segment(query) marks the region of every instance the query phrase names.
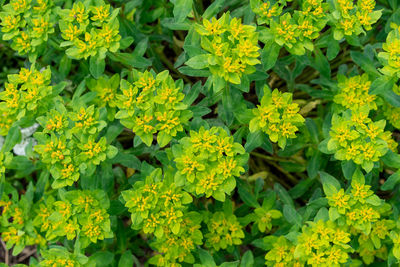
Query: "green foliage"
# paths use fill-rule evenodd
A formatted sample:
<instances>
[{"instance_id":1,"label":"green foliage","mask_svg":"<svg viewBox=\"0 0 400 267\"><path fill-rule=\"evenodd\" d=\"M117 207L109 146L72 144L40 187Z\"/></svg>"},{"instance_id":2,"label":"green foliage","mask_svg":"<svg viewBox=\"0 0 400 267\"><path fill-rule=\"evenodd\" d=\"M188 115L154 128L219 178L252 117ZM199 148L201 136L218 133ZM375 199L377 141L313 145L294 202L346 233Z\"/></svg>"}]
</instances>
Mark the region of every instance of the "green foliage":
<instances>
[{"instance_id":1,"label":"green foliage","mask_svg":"<svg viewBox=\"0 0 400 267\"><path fill-rule=\"evenodd\" d=\"M0 266L78 266L99 267L158 266L162 267L345 266L397 266L400 262L400 224L399 219L400 157L398 147L400 139L400 6L396 0L215 0L211 1L175 0L77 0L0 0L0 239Z\"/></svg>"},{"instance_id":2,"label":"green foliage","mask_svg":"<svg viewBox=\"0 0 400 267\"><path fill-rule=\"evenodd\" d=\"M210 248L217 250L224 249L231 249L233 245L240 245L242 242L241 238L244 238L244 233L241 228L241 226L237 219L235 215L224 212L216 212L212 214L209 214L206 220L207 227L208 231L205 235L206 242L205 245Z\"/></svg>"},{"instance_id":3,"label":"green foliage","mask_svg":"<svg viewBox=\"0 0 400 267\"><path fill-rule=\"evenodd\" d=\"M255 26L243 25L240 19L235 18L231 18L229 13L224 13L218 20L213 17L211 21L203 20L203 25L194 24L194 27L197 33L201 36L200 39L201 48L208 53L197 55L189 59L185 64L195 69L201 69L208 68L212 75L211 80L214 86L214 90L219 92L223 87L224 81L236 84L241 84L241 76L255 72L255 65L261 62L257 59L259 55L257 43L258 39Z\"/></svg>"},{"instance_id":4,"label":"green foliage","mask_svg":"<svg viewBox=\"0 0 400 267\"><path fill-rule=\"evenodd\" d=\"M157 143L162 147L166 146L177 133L183 131L183 125L187 124L188 120L192 117L192 113L182 101L185 95L182 93L183 85L182 81L174 82L167 70L156 75L147 71L142 73L135 71L132 73L133 79L132 83L125 80L121 80L121 88L122 94L117 94L117 104L120 110L114 117L121 120L121 124L133 130L148 147L153 143L153 134L157 134Z\"/></svg>"},{"instance_id":5,"label":"green foliage","mask_svg":"<svg viewBox=\"0 0 400 267\"><path fill-rule=\"evenodd\" d=\"M230 194L234 189L236 185L235 177L238 177L244 170L243 166L248 158L243 147L238 143L234 142L233 137L228 136L224 129L216 127L206 130L202 126L198 132L190 131L190 136L182 138L177 145L172 146L172 155L173 159L176 163L177 171L174 178L177 185L185 185L186 190L196 195L200 195L204 194L207 198L211 196L217 200L221 201L225 201L225 194Z\"/></svg>"},{"instance_id":6,"label":"green foliage","mask_svg":"<svg viewBox=\"0 0 400 267\"><path fill-rule=\"evenodd\" d=\"M289 93L281 93L276 89L271 93L268 87L264 87L264 95L261 100L261 104L253 112L255 116L250 122L249 128L251 132L261 130L269 135L271 142L278 142L279 147L285 148L286 144L288 138L296 138L295 132L299 129L297 128L304 123L304 118L298 113L299 109L298 104L292 102L292 95Z\"/></svg>"}]
</instances>

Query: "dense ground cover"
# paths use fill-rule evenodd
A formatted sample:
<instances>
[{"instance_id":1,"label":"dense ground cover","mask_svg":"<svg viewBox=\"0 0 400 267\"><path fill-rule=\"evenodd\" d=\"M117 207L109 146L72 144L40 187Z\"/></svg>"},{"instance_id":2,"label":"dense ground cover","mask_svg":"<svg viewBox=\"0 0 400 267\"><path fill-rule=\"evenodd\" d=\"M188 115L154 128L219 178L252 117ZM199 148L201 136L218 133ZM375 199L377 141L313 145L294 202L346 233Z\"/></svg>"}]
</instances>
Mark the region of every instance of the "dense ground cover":
<instances>
[{"instance_id":1,"label":"dense ground cover","mask_svg":"<svg viewBox=\"0 0 400 267\"><path fill-rule=\"evenodd\" d=\"M261 266L397 266L400 259L400 232L399 209L400 157L398 148L400 123L400 5L397 0L252 0L248 1L156 0L83 0L0 0L0 233L0 266L154 266L240 267Z\"/></svg>"}]
</instances>

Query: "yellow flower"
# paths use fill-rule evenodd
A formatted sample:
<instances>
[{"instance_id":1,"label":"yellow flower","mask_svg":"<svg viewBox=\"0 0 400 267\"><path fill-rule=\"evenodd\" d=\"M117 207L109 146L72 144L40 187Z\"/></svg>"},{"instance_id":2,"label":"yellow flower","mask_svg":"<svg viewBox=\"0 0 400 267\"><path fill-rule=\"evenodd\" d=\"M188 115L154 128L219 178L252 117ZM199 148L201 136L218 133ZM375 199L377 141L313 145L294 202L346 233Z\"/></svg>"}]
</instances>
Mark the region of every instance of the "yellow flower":
<instances>
[{"instance_id":1,"label":"yellow flower","mask_svg":"<svg viewBox=\"0 0 400 267\"><path fill-rule=\"evenodd\" d=\"M226 31L227 30L222 27L222 23L221 19L219 20L213 17L211 21L207 20L203 20L203 24L205 28L208 33L208 35L219 35Z\"/></svg>"},{"instance_id":2,"label":"yellow flower","mask_svg":"<svg viewBox=\"0 0 400 267\"><path fill-rule=\"evenodd\" d=\"M19 16L8 15L3 19L1 23L2 25L2 32L8 33L6 32L11 32L14 30L18 29L18 25L20 18Z\"/></svg>"},{"instance_id":3,"label":"yellow flower","mask_svg":"<svg viewBox=\"0 0 400 267\"><path fill-rule=\"evenodd\" d=\"M12 0L14 1L10 1L10 3L15 12L20 13L24 12L28 7L28 2L25 0Z\"/></svg>"},{"instance_id":4,"label":"yellow flower","mask_svg":"<svg viewBox=\"0 0 400 267\"><path fill-rule=\"evenodd\" d=\"M64 179L71 177L75 172L75 168L74 168L73 164L64 164L64 168L61 170L61 174Z\"/></svg>"},{"instance_id":5,"label":"yellow flower","mask_svg":"<svg viewBox=\"0 0 400 267\"><path fill-rule=\"evenodd\" d=\"M235 39L239 39L240 35L244 33L245 33L244 27L242 23L241 24L241 19L235 18L234 18L230 21L229 30L232 34L232 35Z\"/></svg>"},{"instance_id":6,"label":"yellow flower","mask_svg":"<svg viewBox=\"0 0 400 267\"><path fill-rule=\"evenodd\" d=\"M100 239L102 238L99 238L102 232L100 227L98 225L94 225L94 224L90 222L84 226L82 230L84 231L85 235L89 237L89 238Z\"/></svg>"},{"instance_id":7,"label":"yellow flower","mask_svg":"<svg viewBox=\"0 0 400 267\"><path fill-rule=\"evenodd\" d=\"M352 186L351 193L354 199L355 199L361 202L361 203L365 203L366 198L374 193L370 190L369 190L371 186L369 185L361 184L355 181L350 185Z\"/></svg>"},{"instance_id":8,"label":"yellow flower","mask_svg":"<svg viewBox=\"0 0 400 267\"><path fill-rule=\"evenodd\" d=\"M348 194L345 194L343 189L340 189L337 193L332 195L332 196L326 198L329 200L329 205L333 207L337 207L338 208L340 213L344 213L346 211L344 210L350 209L349 201L350 197Z\"/></svg>"},{"instance_id":9,"label":"yellow flower","mask_svg":"<svg viewBox=\"0 0 400 267\"><path fill-rule=\"evenodd\" d=\"M64 38L65 39L69 41L75 41L81 33L81 30L75 25L69 24L67 28L64 30L63 30L62 34Z\"/></svg>"},{"instance_id":10,"label":"yellow flower","mask_svg":"<svg viewBox=\"0 0 400 267\"><path fill-rule=\"evenodd\" d=\"M32 29L36 34L40 36L41 35L45 33L45 29L46 31L48 26L49 28L49 22L44 19L46 18L43 17L38 18L40 19L32 19L33 26Z\"/></svg>"},{"instance_id":11,"label":"yellow flower","mask_svg":"<svg viewBox=\"0 0 400 267\"><path fill-rule=\"evenodd\" d=\"M17 37L15 41L17 45L19 48L18 50L21 50L21 52L26 53L30 51L31 49L31 44L30 39L27 33L23 31L22 31L18 37Z\"/></svg>"},{"instance_id":12,"label":"yellow flower","mask_svg":"<svg viewBox=\"0 0 400 267\"><path fill-rule=\"evenodd\" d=\"M293 24L286 20L283 20L276 28L277 33L282 37L283 37L286 42L296 42L295 33L295 32L297 29L297 25Z\"/></svg>"},{"instance_id":13,"label":"yellow flower","mask_svg":"<svg viewBox=\"0 0 400 267\"><path fill-rule=\"evenodd\" d=\"M108 4L107 6L105 6L93 7L92 12L94 15L90 18L94 21L98 21L103 22L109 17L110 13L109 11L110 7Z\"/></svg>"},{"instance_id":14,"label":"yellow flower","mask_svg":"<svg viewBox=\"0 0 400 267\"><path fill-rule=\"evenodd\" d=\"M14 210L13 215L13 222L14 222L21 225L24 223L23 214L22 210L20 208L16 207Z\"/></svg>"},{"instance_id":15,"label":"yellow flower","mask_svg":"<svg viewBox=\"0 0 400 267\"><path fill-rule=\"evenodd\" d=\"M73 22L75 20L79 23L84 23L87 17L87 15L85 11L85 8L82 2L77 2L79 3L74 3L73 7L70 12L69 15Z\"/></svg>"}]
</instances>

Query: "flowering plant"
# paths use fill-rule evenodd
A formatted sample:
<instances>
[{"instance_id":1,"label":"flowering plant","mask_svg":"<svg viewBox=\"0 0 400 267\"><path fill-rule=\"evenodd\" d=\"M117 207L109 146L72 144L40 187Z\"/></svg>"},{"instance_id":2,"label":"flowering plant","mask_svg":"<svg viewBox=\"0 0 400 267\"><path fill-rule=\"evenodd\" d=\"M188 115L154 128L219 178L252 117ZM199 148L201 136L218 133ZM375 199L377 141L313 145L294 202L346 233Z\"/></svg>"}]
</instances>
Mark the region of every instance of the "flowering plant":
<instances>
[{"instance_id":1,"label":"flowering plant","mask_svg":"<svg viewBox=\"0 0 400 267\"><path fill-rule=\"evenodd\" d=\"M212 0L161 0L139 1L103 0L0 0L0 267L83 266L93 267L158 266L162 267L345 266L397 266L400 262L400 223L399 218L400 158L398 145L400 141L400 2L395 0Z\"/></svg>"}]
</instances>

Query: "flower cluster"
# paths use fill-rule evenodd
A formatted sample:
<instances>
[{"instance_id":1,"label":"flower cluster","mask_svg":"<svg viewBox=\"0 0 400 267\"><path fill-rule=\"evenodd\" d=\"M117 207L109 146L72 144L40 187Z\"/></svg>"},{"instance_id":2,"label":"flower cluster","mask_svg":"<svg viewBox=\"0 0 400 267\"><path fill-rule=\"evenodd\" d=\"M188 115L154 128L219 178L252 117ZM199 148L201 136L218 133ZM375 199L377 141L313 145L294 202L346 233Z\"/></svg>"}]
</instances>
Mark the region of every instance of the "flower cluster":
<instances>
[{"instance_id":1,"label":"flower cluster","mask_svg":"<svg viewBox=\"0 0 400 267\"><path fill-rule=\"evenodd\" d=\"M46 43L50 34L54 33L55 15L54 2L47 0L39 0L35 1L27 0L11 0L8 4L2 6L3 12L0 12L0 23L3 40L12 40L11 47L21 55L38 53L37 51L41 45Z\"/></svg>"},{"instance_id":2,"label":"flower cluster","mask_svg":"<svg viewBox=\"0 0 400 267\"><path fill-rule=\"evenodd\" d=\"M261 0L257 0L255 1L251 1L251 6L252 10L257 16L257 23L260 25L264 24L269 25L277 18L281 15L286 3L281 1L277 1L273 4L270 0L265 2Z\"/></svg>"},{"instance_id":3,"label":"flower cluster","mask_svg":"<svg viewBox=\"0 0 400 267\"><path fill-rule=\"evenodd\" d=\"M356 111L358 109L363 106L367 106L371 110L377 109L376 98L378 97L369 94L369 90L371 86L371 82L369 79L367 74L363 74L362 76L359 75L348 78L342 75L337 75L338 81L338 85L339 91L334 98L334 102L344 107L344 108Z\"/></svg>"},{"instance_id":4,"label":"flower cluster","mask_svg":"<svg viewBox=\"0 0 400 267\"><path fill-rule=\"evenodd\" d=\"M378 57L382 60L383 68L379 70L384 74L388 76L394 76L400 79L400 37L399 26L393 25L394 29L387 34L386 42L382 44L383 52L378 53Z\"/></svg>"},{"instance_id":5,"label":"flower cluster","mask_svg":"<svg viewBox=\"0 0 400 267\"><path fill-rule=\"evenodd\" d=\"M319 37L321 31L325 26L327 22L326 13L328 5L321 0L315 1L302 1L301 10L296 10L292 13L288 12L282 14L282 9L287 3L278 1L274 5L270 6L269 2L263 3L259 0L256 5L252 7L253 11L258 15L257 24L270 24L270 29L266 30L274 37L274 41L279 45L284 46L290 53L300 55L305 54L305 48L312 51L314 47L312 41Z\"/></svg>"},{"instance_id":6,"label":"flower cluster","mask_svg":"<svg viewBox=\"0 0 400 267\"><path fill-rule=\"evenodd\" d=\"M225 212L216 212L211 214L209 214L205 221L207 225L208 233L205 234L206 243L205 243L208 248L212 248L217 251L221 249L226 249L234 245L240 245L244 237L244 233L240 224L234 214L228 214Z\"/></svg>"},{"instance_id":7,"label":"flower cluster","mask_svg":"<svg viewBox=\"0 0 400 267\"><path fill-rule=\"evenodd\" d=\"M382 120L375 122L368 117L369 110L364 108L357 111L346 110L342 115L333 114L332 121L332 126L330 130L330 137L325 141L326 147L329 153L334 153L335 158L339 160L351 160L355 163L362 166L362 168L368 172L372 170L375 162L379 161L380 158L385 155L388 149L395 150L397 143L392 139L391 132L387 131L384 131L386 121Z\"/></svg>"},{"instance_id":8,"label":"flower cluster","mask_svg":"<svg viewBox=\"0 0 400 267\"><path fill-rule=\"evenodd\" d=\"M52 100L53 94L53 88L50 84L51 76L51 71L49 67L46 68L41 71L36 70L35 66L33 64L30 69L22 68L18 74L14 74L8 75L8 82L5 83L4 91L0 92L0 135L7 135L9 129L15 121L20 121L22 124L27 123L32 123L36 117L46 113Z\"/></svg>"},{"instance_id":9,"label":"flower cluster","mask_svg":"<svg viewBox=\"0 0 400 267\"><path fill-rule=\"evenodd\" d=\"M150 245L153 247L161 254L157 254L149 260L149 263L158 266L181 266L176 262L185 262L193 265L195 261L192 251L196 249L197 245L202 245L203 241L202 242L203 236L201 230L200 231L202 218L201 214L194 212L185 212L183 219L180 223L180 231L174 234L168 227L164 227L164 234L162 238L158 238Z\"/></svg>"},{"instance_id":10,"label":"flower cluster","mask_svg":"<svg viewBox=\"0 0 400 267\"><path fill-rule=\"evenodd\" d=\"M218 84L224 84L225 81L235 84L240 84L242 76L255 72L255 65L261 63L258 59L259 55L258 38L258 34L256 31L256 27L242 24L241 19L230 17L229 13L224 13L219 19L213 18L210 20L203 20L203 25L197 24L195 26L196 31L201 35L201 47L208 53L199 55L190 59L187 63L188 65L198 69L208 68L212 74L212 79L216 87L215 90L222 89Z\"/></svg>"},{"instance_id":11,"label":"flower cluster","mask_svg":"<svg viewBox=\"0 0 400 267\"><path fill-rule=\"evenodd\" d=\"M0 225L1 237L4 242L6 242L6 248L10 250L13 246L13 255L18 255L26 246L35 245L43 245L47 242L37 229L32 227L32 216L33 211L31 209L32 203L23 194L19 200L16 192L6 192L4 193L11 193L11 198L4 194L0 200L0 206L1 210L0 219Z\"/></svg>"},{"instance_id":12,"label":"flower cluster","mask_svg":"<svg viewBox=\"0 0 400 267\"><path fill-rule=\"evenodd\" d=\"M97 0L93 1L87 0L82 1L75 1L71 9L59 9L58 13L61 19L59 25L62 37L65 41L61 43L61 47L71 47L66 50L66 54L73 59L86 59L90 56L96 56L99 58L104 58L107 51L116 52L120 46L119 23L117 17L119 10L117 9L113 10L110 5L105 4L103 0Z\"/></svg>"},{"instance_id":13,"label":"flower cluster","mask_svg":"<svg viewBox=\"0 0 400 267\"><path fill-rule=\"evenodd\" d=\"M260 207L255 208L253 213L249 214L248 216L260 232L267 232L271 230L272 226L273 220L278 219L282 217L282 213L278 210L277 209L273 209L275 202L276 194L272 194L270 195L274 197L266 198L265 197L262 206Z\"/></svg>"},{"instance_id":14,"label":"flower cluster","mask_svg":"<svg viewBox=\"0 0 400 267\"><path fill-rule=\"evenodd\" d=\"M352 227L356 231L367 234L372 230L372 225L380 219L382 213L391 208L389 204L385 204L381 199L370 190L371 186L365 184L365 180L364 177L360 171L356 171L352 178L351 185L351 190L345 192L344 189L329 191L325 190L330 208L329 212L331 220L336 221L340 225L347 225Z\"/></svg>"},{"instance_id":15,"label":"flower cluster","mask_svg":"<svg viewBox=\"0 0 400 267\"><path fill-rule=\"evenodd\" d=\"M272 247L265 256L265 265L270 266L284 267L285 266L303 266L305 264L294 258L294 253L296 246L291 242L283 236L279 236L279 237L271 235L264 238L265 241L269 241L272 245Z\"/></svg>"},{"instance_id":16,"label":"flower cluster","mask_svg":"<svg viewBox=\"0 0 400 267\"><path fill-rule=\"evenodd\" d=\"M347 262L349 258L349 252L354 251L349 244L350 240L350 234L333 222L328 220L327 222L320 220L316 222L308 222L308 225L303 226L301 234L297 237L297 245L293 256L301 262L306 263L312 266L321 266L327 264L330 266L340 266Z\"/></svg>"},{"instance_id":17,"label":"flower cluster","mask_svg":"<svg viewBox=\"0 0 400 267\"><path fill-rule=\"evenodd\" d=\"M157 142L161 147L166 146L177 133L183 131L183 127L188 121L192 117L192 113L182 101L184 97L182 81L174 81L166 70L156 75L152 72L139 72L135 70L132 73L133 77L133 81L121 80L120 89L123 93L117 95L117 105L119 109L115 117L121 121L121 124L132 130L137 134L146 145L150 146L153 141L153 135L157 133Z\"/></svg>"},{"instance_id":18,"label":"flower cluster","mask_svg":"<svg viewBox=\"0 0 400 267\"><path fill-rule=\"evenodd\" d=\"M120 84L120 77L117 73L110 78L106 76L103 76L98 79L88 79L87 86L91 91L96 93L96 98L92 101L96 106L100 108L105 107L107 108L107 118L109 121L113 121L116 113L116 108L118 104L117 97L117 90Z\"/></svg>"},{"instance_id":19,"label":"flower cluster","mask_svg":"<svg viewBox=\"0 0 400 267\"><path fill-rule=\"evenodd\" d=\"M400 109L399 107L395 107L387 103L386 104L383 108L384 114L386 119L391 125L397 129L400 129Z\"/></svg>"},{"instance_id":20,"label":"flower cluster","mask_svg":"<svg viewBox=\"0 0 400 267\"><path fill-rule=\"evenodd\" d=\"M105 137L98 138L99 132L105 127L106 123L99 119L99 110L93 105L86 108L85 106L74 106L74 110L68 111L61 100L44 116L37 118L37 120L43 128L42 132L35 133L34 137L38 140L38 145L34 147L35 151L39 153L41 159L46 165L55 180L52 184L52 188L59 188L71 185L79 179L81 173L92 174L95 170L97 165L109 158L113 158L118 152L116 148L108 144Z\"/></svg>"},{"instance_id":21,"label":"flower cluster","mask_svg":"<svg viewBox=\"0 0 400 267\"><path fill-rule=\"evenodd\" d=\"M72 190L65 193L62 200L55 201L51 196L38 205L37 215L33 221L35 226L39 228L41 232L45 232L46 240L54 240L59 237L66 237L69 241L79 237L82 246L87 247L90 243L94 243L105 238L111 238L113 234L110 227L110 219L107 210L110 204L107 196L104 191L98 190Z\"/></svg>"},{"instance_id":22,"label":"flower cluster","mask_svg":"<svg viewBox=\"0 0 400 267\"><path fill-rule=\"evenodd\" d=\"M271 1L255 0L251 2L251 7L257 18L257 23L260 25L264 24L269 25L269 28L264 28L263 37L274 42L280 46L284 46L290 53L297 55L301 55L305 54L305 49L312 51L314 46L312 41L320 36L320 33L328 23L333 29L333 35L334 39L339 40L345 36L358 35L372 28L371 25L377 22L381 15L381 11L374 11L375 5L375 1L371 0L359 0L356 5L353 0L338 0L331 4L321 0L306 0L301 2L300 8L294 10L287 6L287 1Z\"/></svg>"},{"instance_id":23,"label":"flower cluster","mask_svg":"<svg viewBox=\"0 0 400 267\"><path fill-rule=\"evenodd\" d=\"M225 194L230 194L234 189L236 185L235 177L238 177L244 170L244 166L248 158L248 154L246 154L244 148L238 143L234 142L233 138L224 129L217 127L213 127L208 130L202 127L198 132L190 131L190 137L185 137L180 140L178 144L172 147L172 157L176 164L178 170L175 175L175 183L178 185L184 185L186 190L191 193L198 195L204 194L207 198L211 196L220 201L225 201Z\"/></svg>"},{"instance_id":24,"label":"flower cluster","mask_svg":"<svg viewBox=\"0 0 400 267\"><path fill-rule=\"evenodd\" d=\"M183 220L183 215L187 208L186 204L192 203L192 198L188 193L183 191L168 180L162 180L162 173L161 169L156 169L147 177L145 181L139 181L135 183L132 189L122 192L122 196L126 203L125 205L131 213L132 224L132 228L138 230L143 229L144 233L153 233L158 238L162 238L166 229L176 235L179 233L181 224Z\"/></svg>"},{"instance_id":25,"label":"flower cluster","mask_svg":"<svg viewBox=\"0 0 400 267\"><path fill-rule=\"evenodd\" d=\"M264 88L264 96L262 97L260 105L258 105L256 109L253 109L254 117L250 122L249 128L251 132L261 130L269 135L270 140L273 142L278 142L278 145L282 148L286 147L287 139L296 137L295 133L298 129L299 126L303 125L305 119L298 113L299 109L298 104L292 102L292 93L282 93L276 89L272 93L266 85Z\"/></svg>"},{"instance_id":26,"label":"flower cluster","mask_svg":"<svg viewBox=\"0 0 400 267\"><path fill-rule=\"evenodd\" d=\"M324 207L320 209L313 221L308 221L304 223L300 233L296 230L291 230L286 236L265 236L264 241L265 245L270 248L265 257L267 266L341 266L353 262L353 258L357 253L366 265L374 262L376 257L386 261L391 252L399 259L399 224L396 225L393 215L391 205L378 197L365 182L364 174L358 168L351 178L351 183L348 189L343 189L335 178L326 173L320 174L328 206L328 210Z\"/></svg>"},{"instance_id":27,"label":"flower cluster","mask_svg":"<svg viewBox=\"0 0 400 267\"><path fill-rule=\"evenodd\" d=\"M340 40L345 36L358 35L372 29L372 24L376 23L381 16L383 10L375 11L374 10L377 1L371 0L358 0L356 5L353 0L337 0L335 4L335 12L332 13L331 25L335 27L333 33L333 35L336 40Z\"/></svg>"},{"instance_id":28,"label":"flower cluster","mask_svg":"<svg viewBox=\"0 0 400 267\"><path fill-rule=\"evenodd\" d=\"M46 250L42 250L41 255L43 258L39 265L41 267L80 267L84 266L88 262L88 258L80 253L76 255L69 252L66 248L59 246Z\"/></svg>"},{"instance_id":29,"label":"flower cluster","mask_svg":"<svg viewBox=\"0 0 400 267\"><path fill-rule=\"evenodd\" d=\"M387 254L388 246L391 242L389 237L390 231L396 227L395 222L387 217L391 214L391 205L382 200L371 190L371 186L365 184L365 179L361 171L357 170L353 175L350 188L346 191L342 188L326 185L324 189L329 206L329 218L342 228L352 235L352 239L357 239L359 244L355 251L360 255L365 263L369 264L374 261L374 257L378 257L385 260L387 259Z\"/></svg>"}]
</instances>

